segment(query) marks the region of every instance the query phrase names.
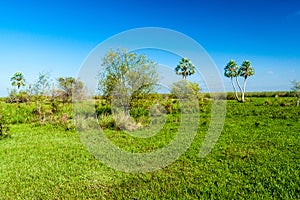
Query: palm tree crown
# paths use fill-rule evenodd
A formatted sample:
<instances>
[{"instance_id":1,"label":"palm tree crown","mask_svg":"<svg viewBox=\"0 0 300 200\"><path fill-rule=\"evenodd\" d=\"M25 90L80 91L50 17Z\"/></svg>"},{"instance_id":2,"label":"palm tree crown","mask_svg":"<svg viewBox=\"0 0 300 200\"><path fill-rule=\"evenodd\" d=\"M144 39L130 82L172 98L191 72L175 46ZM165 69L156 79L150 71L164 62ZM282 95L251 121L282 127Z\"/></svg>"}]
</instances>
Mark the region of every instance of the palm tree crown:
<instances>
[{"instance_id":1,"label":"palm tree crown","mask_svg":"<svg viewBox=\"0 0 300 200\"><path fill-rule=\"evenodd\" d=\"M230 60L227 64L224 69L225 70L224 75L229 78L236 77L239 75L239 72L237 64L234 62L236 61Z\"/></svg>"},{"instance_id":2,"label":"palm tree crown","mask_svg":"<svg viewBox=\"0 0 300 200\"><path fill-rule=\"evenodd\" d=\"M195 67L190 60L186 58L182 58L180 61L180 62L175 69L176 73L176 74L181 75L182 75L185 80L186 78L186 77L195 73Z\"/></svg>"},{"instance_id":3,"label":"palm tree crown","mask_svg":"<svg viewBox=\"0 0 300 200\"><path fill-rule=\"evenodd\" d=\"M21 86L25 86L25 79L22 73L20 72L16 72L11 79L12 83L12 86L17 86L18 88L18 90Z\"/></svg>"},{"instance_id":4,"label":"palm tree crown","mask_svg":"<svg viewBox=\"0 0 300 200\"><path fill-rule=\"evenodd\" d=\"M252 67L250 61L244 61L241 66L239 70L239 75L245 78L246 80L249 77L254 75L255 73L253 66Z\"/></svg>"}]
</instances>

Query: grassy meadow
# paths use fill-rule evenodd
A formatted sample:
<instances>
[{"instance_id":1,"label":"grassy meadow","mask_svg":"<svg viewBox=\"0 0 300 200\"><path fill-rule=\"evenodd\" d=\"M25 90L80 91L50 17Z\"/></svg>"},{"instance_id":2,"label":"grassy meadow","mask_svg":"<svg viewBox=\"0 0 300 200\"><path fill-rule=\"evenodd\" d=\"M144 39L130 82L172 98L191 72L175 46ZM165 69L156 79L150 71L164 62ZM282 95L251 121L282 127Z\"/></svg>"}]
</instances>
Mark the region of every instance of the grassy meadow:
<instances>
[{"instance_id":1,"label":"grassy meadow","mask_svg":"<svg viewBox=\"0 0 300 200\"><path fill-rule=\"evenodd\" d=\"M295 99L286 95L271 95L262 97L257 94L246 98L246 103L239 103L234 100L227 100L226 117L222 133L212 151L204 158L199 158L199 152L210 122L211 102L209 98L200 98L199 103L200 109L199 126L197 134L188 150L172 164L162 169L153 172L141 173L127 173L115 170L106 166L92 156L82 143L76 130L72 125L72 105L58 102L54 105L46 102L38 105L33 102L17 104L1 102L1 125L8 128L7 135L1 137L0 144L0 199L300 199L300 107L295 106ZM135 138L118 129L109 115L111 111L108 105L104 105L99 99L96 107L100 125L105 131L106 136L117 146L130 152L150 152L168 144L175 137L180 121L180 109L175 101L154 96L151 101L158 98L167 112L165 125L156 135L150 138ZM131 115L143 124L148 124L148 102L137 102L138 106L131 111Z\"/></svg>"}]
</instances>

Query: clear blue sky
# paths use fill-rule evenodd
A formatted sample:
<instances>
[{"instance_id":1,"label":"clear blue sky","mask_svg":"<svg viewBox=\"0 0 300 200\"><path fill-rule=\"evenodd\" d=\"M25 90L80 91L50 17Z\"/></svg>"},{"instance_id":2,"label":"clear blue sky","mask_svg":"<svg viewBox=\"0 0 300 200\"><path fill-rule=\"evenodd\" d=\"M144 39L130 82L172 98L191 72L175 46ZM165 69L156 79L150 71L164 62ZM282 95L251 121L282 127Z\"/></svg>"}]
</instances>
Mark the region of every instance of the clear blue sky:
<instances>
[{"instance_id":1,"label":"clear blue sky","mask_svg":"<svg viewBox=\"0 0 300 200\"><path fill-rule=\"evenodd\" d=\"M71 1L46 0L38 1L11 1L0 1L0 96L7 96L7 89L10 85L10 77L17 71L23 72L28 82L33 82L38 76L39 72L50 72L53 79L63 76L76 76L82 63L92 49L101 42L110 37L125 30L141 27L160 27L172 29L183 33L191 37L203 46L213 59L222 74L225 64L233 58L238 64L247 59L251 61L256 70L256 75L248 80L248 90L253 91L287 90L291 87L290 80L300 80L300 1L294 0L218 0L204 0L184 1L174 0L146 1L122 0L84 1L77 0ZM229 80L224 78L226 89L231 90Z\"/></svg>"}]
</instances>

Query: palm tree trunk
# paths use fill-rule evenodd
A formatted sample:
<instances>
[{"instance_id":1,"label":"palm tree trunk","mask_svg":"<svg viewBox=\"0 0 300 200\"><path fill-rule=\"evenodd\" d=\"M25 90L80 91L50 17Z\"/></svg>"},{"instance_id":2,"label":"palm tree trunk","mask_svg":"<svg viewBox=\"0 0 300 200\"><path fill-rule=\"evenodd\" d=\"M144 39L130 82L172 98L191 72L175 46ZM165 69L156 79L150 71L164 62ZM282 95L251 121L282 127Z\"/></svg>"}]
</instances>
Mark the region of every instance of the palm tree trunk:
<instances>
[{"instance_id":1,"label":"palm tree trunk","mask_svg":"<svg viewBox=\"0 0 300 200\"><path fill-rule=\"evenodd\" d=\"M233 79L231 76L231 81L234 91L236 100L239 101L240 101L239 97L238 96L236 88L233 81Z\"/></svg>"},{"instance_id":2,"label":"palm tree trunk","mask_svg":"<svg viewBox=\"0 0 300 200\"><path fill-rule=\"evenodd\" d=\"M242 102L244 102L244 98L246 87L246 82L247 78L245 78L244 81L242 95Z\"/></svg>"},{"instance_id":3,"label":"palm tree trunk","mask_svg":"<svg viewBox=\"0 0 300 200\"><path fill-rule=\"evenodd\" d=\"M236 81L240 91L242 93L243 90L242 89L239 82L238 77L236 77Z\"/></svg>"},{"instance_id":4,"label":"palm tree trunk","mask_svg":"<svg viewBox=\"0 0 300 200\"><path fill-rule=\"evenodd\" d=\"M240 85L238 78L238 76L236 76L236 82L240 91L243 97L243 91ZM238 102L243 102L243 99L242 99Z\"/></svg>"}]
</instances>

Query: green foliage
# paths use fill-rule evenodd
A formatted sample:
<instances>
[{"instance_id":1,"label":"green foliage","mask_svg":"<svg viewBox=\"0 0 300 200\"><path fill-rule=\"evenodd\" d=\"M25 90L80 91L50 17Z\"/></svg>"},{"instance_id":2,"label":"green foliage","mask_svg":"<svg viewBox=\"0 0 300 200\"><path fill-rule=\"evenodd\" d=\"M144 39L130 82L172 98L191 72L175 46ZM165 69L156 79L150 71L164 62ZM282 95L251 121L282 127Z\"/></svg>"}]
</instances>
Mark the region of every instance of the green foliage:
<instances>
[{"instance_id":1,"label":"green foliage","mask_svg":"<svg viewBox=\"0 0 300 200\"><path fill-rule=\"evenodd\" d=\"M173 84L171 91L171 94L175 95L176 97L181 99L182 98L190 98L192 96L197 96L200 90L201 90L199 85L196 83L188 81L184 79L185 80L181 80Z\"/></svg>"},{"instance_id":2,"label":"green foliage","mask_svg":"<svg viewBox=\"0 0 300 200\"><path fill-rule=\"evenodd\" d=\"M299 101L300 97L300 81L296 82L298 81L293 80L292 82L291 80L292 86L292 88L291 89L293 93L294 93L297 98L297 102L296 105L299 106L300 102L299 104L300 99Z\"/></svg>"},{"instance_id":3,"label":"green foliage","mask_svg":"<svg viewBox=\"0 0 300 200\"><path fill-rule=\"evenodd\" d=\"M176 67L175 70L176 74L181 75L182 75L183 79L186 79L186 77L194 74L195 72L195 67L192 63L188 58L182 58L179 63Z\"/></svg>"},{"instance_id":4,"label":"green foliage","mask_svg":"<svg viewBox=\"0 0 300 200\"><path fill-rule=\"evenodd\" d=\"M112 114L112 109L110 105L96 104L96 115L99 116L103 114L108 114L108 115Z\"/></svg>"},{"instance_id":5,"label":"green foliage","mask_svg":"<svg viewBox=\"0 0 300 200\"><path fill-rule=\"evenodd\" d=\"M25 86L25 80L24 75L20 72L16 72L11 78L12 79L10 79L12 86L16 86L19 90L21 88L19 87Z\"/></svg>"},{"instance_id":6,"label":"green foliage","mask_svg":"<svg viewBox=\"0 0 300 200\"><path fill-rule=\"evenodd\" d=\"M292 82L291 80L292 86L291 90L299 95L300 91L300 81L293 80Z\"/></svg>"},{"instance_id":7,"label":"green foliage","mask_svg":"<svg viewBox=\"0 0 300 200\"><path fill-rule=\"evenodd\" d=\"M236 77L239 75L239 70L238 66L234 60L230 60L226 65L224 69L225 73L224 71L224 76L229 78Z\"/></svg>"},{"instance_id":8,"label":"green foliage","mask_svg":"<svg viewBox=\"0 0 300 200\"><path fill-rule=\"evenodd\" d=\"M240 67L239 70L239 76L244 77L244 79L248 79L247 78L254 75L255 73L253 66L252 67L250 61L244 61Z\"/></svg>"},{"instance_id":9,"label":"green foliage","mask_svg":"<svg viewBox=\"0 0 300 200\"><path fill-rule=\"evenodd\" d=\"M135 53L130 53L125 50L118 49L115 51L111 50L111 51L107 53L103 59L102 66L104 67L104 71L99 71L99 89L104 96L108 97L114 95L118 95L127 98L127 96L131 97L136 95L149 93L153 91L154 87L158 80L158 75L156 71L156 64L144 55L138 55Z\"/></svg>"},{"instance_id":10,"label":"green foliage","mask_svg":"<svg viewBox=\"0 0 300 200\"><path fill-rule=\"evenodd\" d=\"M20 88L24 86L25 86L25 80L24 75L20 72L16 72L10 79L12 86L17 87L17 90L13 89L10 92L9 97L7 101L7 102L14 103L20 103L29 101L30 99L26 91L20 91Z\"/></svg>"},{"instance_id":11,"label":"green foliage","mask_svg":"<svg viewBox=\"0 0 300 200\"><path fill-rule=\"evenodd\" d=\"M199 158L199 152L211 119L211 110L210 101L203 101L199 102L202 111L200 115L198 132L192 144L185 154L169 166L160 170L149 173L125 173L112 169L95 159L81 142L76 131L65 131L64 127L53 125L36 126L29 123L10 125L10 140L0 140L0 172L0 196L4 199L145 199L300 199L299 144L299 118L300 112L299 107L291 106L294 98L280 96L274 99L274 94L267 94L271 97L251 97L252 102L247 101L243 104L238 103L234 100L227 101L226 121L221 135L216 145L208 156L204 158ZM124 132L111 129L105 129L104 133L113 144L129 152L142 153L152 152L169 144L174 139L180 124L180 114L168 114L163 128L150 138L139 138L133 137ZM1 108L6 119L11 119L7 115L8 109L11 113L18 105L2 103ZM175 105L178 100L164 97L160 100ZM59 104L57 109L61 110L68 105ZM66 113L66 109L60 113ZM112 118L106 120L112 122ZM147 102L146 98L143 102Z\"/></svg>"},{"instance_id":12,"label":"green foliage","mask_svg":"<svg viewBox=\"0 0 300 200\"><path fill-rule=\"evenodd\" d=\"M50 93L51 82L50 81L50 74L48 73L39 73L39 76L35 83L32 85L31 86L30 91L31 89L34 95L40 96L49 95Z\"/></svg>"},{"instance_id":13,"label":"green foliage","mask_svg":"<svg viewBox=\"0 0 300 200\"><path fill-rule=\"evenodd\" d=\"M9 127L8 129L7 123L2 115L0 113L0 140L9 136Z\"/></svg>"},{"instance_id":14,"label":"green foliage","mask_svg":"<svg viewBox=\"0 0 300 200\"><path fill-rule=\"evenodd\" d=\"M25 103L30 102L30 97L26 91L21 91L17 93L15 90L12 90L10 93L9 97L6 100L7 103Z\"/></svg>"},{"instance_id":15,"label":"green foliage","mask_svg":"<svg viewBox=\"0 0 300 200\"><path fill-rule=\"evenodd\" d=\"M84 94L85 96L84 86L83 82L72 77L60 77L58 80L58 86L61 92L61 95L60 95L64 102L70 103L72 100L73 93L76 92L76 98L79 98L81 95L83 99Z\"/></svg>"}]
</instances>

